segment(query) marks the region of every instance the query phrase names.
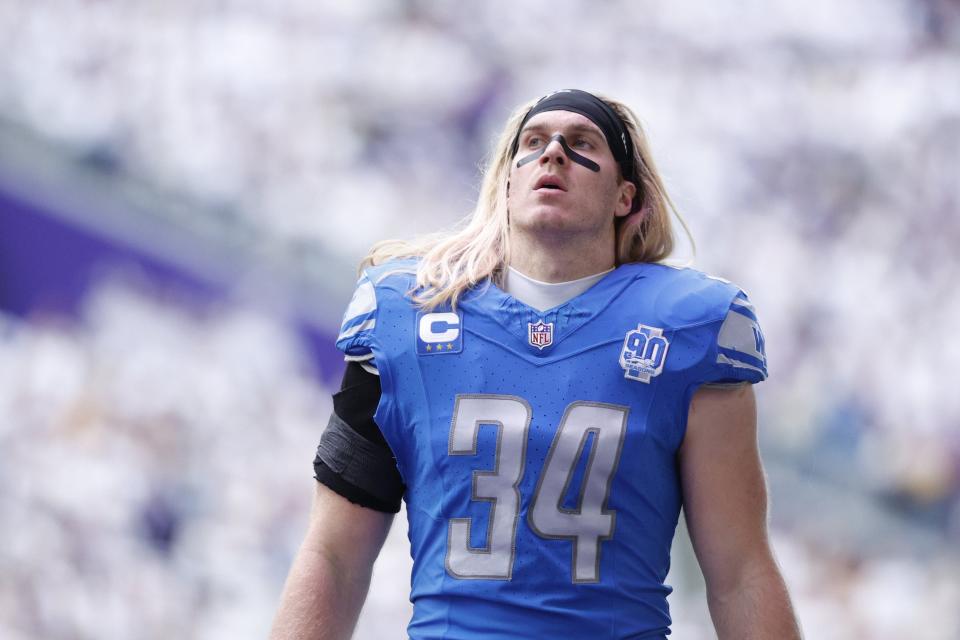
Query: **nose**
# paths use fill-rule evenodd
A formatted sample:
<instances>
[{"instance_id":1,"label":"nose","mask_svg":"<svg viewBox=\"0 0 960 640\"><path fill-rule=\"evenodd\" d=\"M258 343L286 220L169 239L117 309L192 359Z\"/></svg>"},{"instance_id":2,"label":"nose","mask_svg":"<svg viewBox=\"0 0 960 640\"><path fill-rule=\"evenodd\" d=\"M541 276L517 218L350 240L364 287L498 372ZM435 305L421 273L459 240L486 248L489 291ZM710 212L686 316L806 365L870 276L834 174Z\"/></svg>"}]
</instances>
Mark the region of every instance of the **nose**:
<instances>
[{"instance_id":1,"label":"nose","mask_svg":"<svg viewBox=\"0 0 960 640\"><path fill-rule=\"evenodd\" d=\"M543 154L540 159L540 164L547 164L554 160L559 165L564 165L567 159L565 151L559 140L555 138L551 138L548 142Z\"/></svg>"}]
</instances>

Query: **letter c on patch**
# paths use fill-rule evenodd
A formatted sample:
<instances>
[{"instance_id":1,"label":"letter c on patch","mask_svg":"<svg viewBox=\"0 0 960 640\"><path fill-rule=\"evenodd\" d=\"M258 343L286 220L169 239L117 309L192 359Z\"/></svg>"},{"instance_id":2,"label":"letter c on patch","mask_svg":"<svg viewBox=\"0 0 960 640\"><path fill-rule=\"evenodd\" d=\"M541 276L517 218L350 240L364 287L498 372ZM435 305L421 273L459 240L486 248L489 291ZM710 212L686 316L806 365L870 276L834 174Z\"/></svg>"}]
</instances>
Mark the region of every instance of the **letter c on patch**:
<instances>
[{"instance_id":1,"label":"letter c on patch","mask_svg":"<svg viewBox=\"0 0 960 640\"><path fill-rule=\"evenodd\" d=\"M447 312L441 313L431 313L423 315L420 319L418 328L419 338L426 343L432 343L449 342L455 340L459 335L460 330L459 325L460 321L457 313Z\"/></svg>"}]
</instances>

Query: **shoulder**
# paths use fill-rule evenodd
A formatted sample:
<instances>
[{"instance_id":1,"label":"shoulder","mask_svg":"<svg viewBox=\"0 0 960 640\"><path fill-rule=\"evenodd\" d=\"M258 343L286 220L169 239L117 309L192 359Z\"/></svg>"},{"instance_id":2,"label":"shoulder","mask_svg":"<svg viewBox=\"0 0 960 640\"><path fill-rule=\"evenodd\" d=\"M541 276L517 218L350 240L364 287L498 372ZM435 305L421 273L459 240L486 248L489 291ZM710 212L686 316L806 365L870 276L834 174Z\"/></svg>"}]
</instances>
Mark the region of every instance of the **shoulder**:
<instances>
[{"instance_id":1,"label":"shoulder","mask_svg":"<svg viewBox=\"0 0 960 640\"><path fill-rule=\"evenodd\" d=\"M682 334L687 351L699 354L700 369L696 375L700 382L715 383L759 382L767 377L765 342L754 308L745 292L736 285L728 281L691 268L678 268L657 264L637 265L635 279L632 285L637 288L631 299L640 299L649 317L653 317L657 327L676 332L673 339Z\"/></svg>"},{"instance_id":2,"label":"shoulder","mask_svg":"<svg viewBox=\"0 0 960 640\"><path fill-rule=\"evenodd\" d=\"M365 300L371 312L387 306L391 308L411 306L410 293L416 288L416 277L419 260L415 259L396 259L381 264L368 266L362 270L354 296L358 296Z\"/></svg>"},{"instance_id":3,"label":"shoulder","mask_svg":"<svg viewBox=\"0 0 960 640\"><path fill-rule=\"evenodd\" d=\"M391 289L404 287L408 290L415 282L419 260L415 258L393 259L378 265L366 266L362 271L358 286L364 283L369 283L372 288Z\"/></svg>"},{"instance_id":4,"label":"shoulder","mask_svg":"<svg viewBox=\"0 0 960 640\"><path fill-rule=\"evenodd\" d=\"M650 305L650 310L663 325L678 328L693 326L723 321L735 300L746 296L738 286L726 280L695 269L676 267L660 264L647 263L635 265L624 265L621 269L628 268L636 274L634 285L637 295Z\"/></svg>"},{"instance_id":5,"label":"shoulder","mask_svg":"<svg viewBox=\"0 0 960 640\"><path fill-rule=\"evenodd\" d=\"M416 283L417 260L392 260L382 264L366 267L361 274L350 302L346 309L336 343L338 348L346 353L349 358L363 360L371 358L377 320L384 308L398 309L409 305L408 293Z\"/></svg>"}]
</instances>

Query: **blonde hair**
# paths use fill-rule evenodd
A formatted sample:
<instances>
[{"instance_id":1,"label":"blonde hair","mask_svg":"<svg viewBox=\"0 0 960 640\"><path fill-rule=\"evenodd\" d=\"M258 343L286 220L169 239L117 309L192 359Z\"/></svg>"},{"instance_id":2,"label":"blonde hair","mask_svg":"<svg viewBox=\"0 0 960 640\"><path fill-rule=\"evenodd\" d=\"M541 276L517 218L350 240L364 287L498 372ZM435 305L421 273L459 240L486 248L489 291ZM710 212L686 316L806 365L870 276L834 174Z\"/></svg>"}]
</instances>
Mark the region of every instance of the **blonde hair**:
<instances>
[{"instance_id":1,"label":"blonde hair","mask_svg":"<svg viewBox=\"0 0 960 640\"><path fill-rule=\"evenodd\" d=\"M499 283L510 260L510 249L506 192L512 158L512 145L524 116L537 100L531 100L513 112L497 142L484 172L478 200L473 213L452 231L429 234L413 241L389 240L376 243L361 262L360 269L399 258L416 257L420 259L417 268L414 301L427 311L446 304L455 307L459 299L467 290L489 278ZM661 262L670 255L675 245L670 213L676 216L693 246L692 235L670 199L652 158L645 135L633 111L622 103L599 95L624 122L633 141L633 150L638 184L632 213L616 221L616 265L634 262Z\"/></svg>"}]
</instances>

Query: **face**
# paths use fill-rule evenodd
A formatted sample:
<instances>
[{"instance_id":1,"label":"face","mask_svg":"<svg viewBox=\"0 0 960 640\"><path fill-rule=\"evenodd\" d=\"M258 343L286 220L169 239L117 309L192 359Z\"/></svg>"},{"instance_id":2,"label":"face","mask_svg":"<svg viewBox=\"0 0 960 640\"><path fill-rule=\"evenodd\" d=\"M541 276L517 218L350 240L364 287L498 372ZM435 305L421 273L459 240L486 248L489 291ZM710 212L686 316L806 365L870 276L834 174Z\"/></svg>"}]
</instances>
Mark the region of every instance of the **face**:
<instances>
[{"instance_id":1,"label":"face","mask_svg":"<svg viewBox=\"0 0 960 640\"><path fill-rule=\"evenodd\" d=\"M580 114L567 111L547 111L536 115L527 122L520 134L518 150L511 163L508 203L512 230L521 232L594 233L599 235L612 230L615 218L628 215L634 191L633 184L619 179L619 168L602 132L591 120ZM569 157L559 140L550 140L557 134L562 135L570 149L600 167L598 172ZM518 161L542 151L541 156L517 168Z\"/></svg>"}]
</instances>

